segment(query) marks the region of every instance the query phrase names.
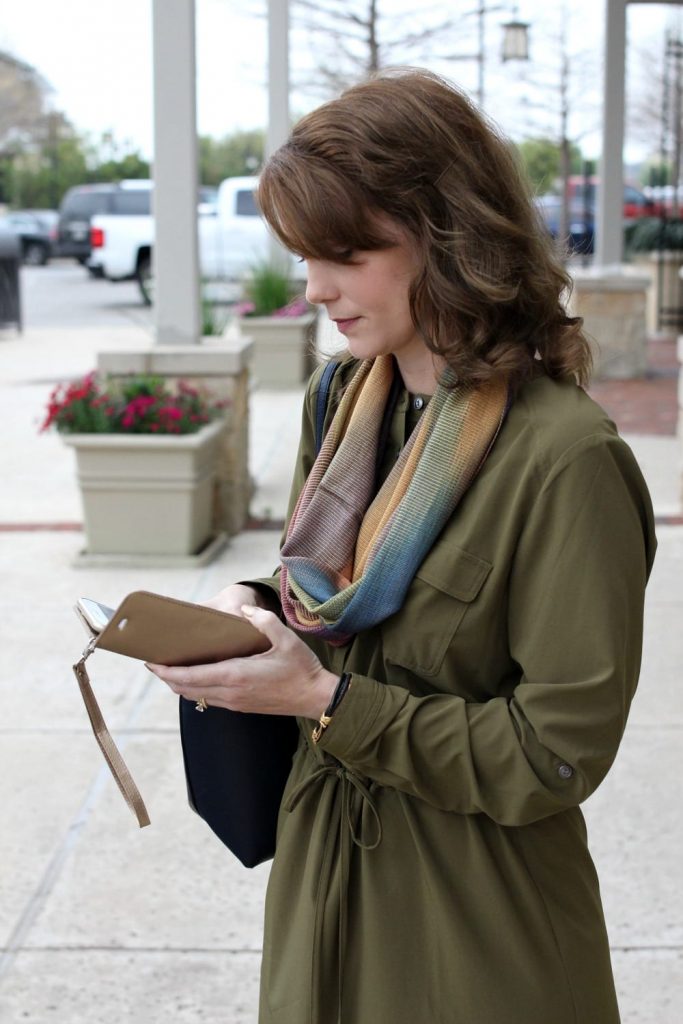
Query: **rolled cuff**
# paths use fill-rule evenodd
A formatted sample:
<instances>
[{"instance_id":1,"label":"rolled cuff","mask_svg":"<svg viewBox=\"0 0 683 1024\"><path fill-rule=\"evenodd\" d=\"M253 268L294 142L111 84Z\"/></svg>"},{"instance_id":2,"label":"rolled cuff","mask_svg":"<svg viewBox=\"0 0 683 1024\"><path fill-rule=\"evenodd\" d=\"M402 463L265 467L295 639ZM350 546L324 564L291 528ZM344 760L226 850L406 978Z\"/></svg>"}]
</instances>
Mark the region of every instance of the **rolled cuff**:
<instances>
[{"instance_id":1,"label":"rolled cuff","mask_svg":"<svg viewBox=\"0 0 683 1024\"><path fill-rule=\"evenodd\" d=\"M334 714L328 727L323 733L319 742L319 746L338 759L351 764L362 749L366 738L375 726L378 718L381 714L388 687L378 681L352 673L350 687Z\"/></svg>"}]
</instances>

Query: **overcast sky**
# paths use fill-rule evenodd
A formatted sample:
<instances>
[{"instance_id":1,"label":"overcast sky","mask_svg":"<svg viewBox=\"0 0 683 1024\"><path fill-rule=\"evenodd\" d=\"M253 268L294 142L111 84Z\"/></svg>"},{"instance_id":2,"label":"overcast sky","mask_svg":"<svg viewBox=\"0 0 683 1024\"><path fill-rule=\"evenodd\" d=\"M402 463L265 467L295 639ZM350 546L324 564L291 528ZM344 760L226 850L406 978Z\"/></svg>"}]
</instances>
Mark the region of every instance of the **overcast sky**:
<instances>
[{"instance_id":1,"label":"overcast sky","mask_svg":"<svg viewBox=\"0 0 683 1024\"><path fill-rule=\"evenodd\" d=\"M147 156L151 155L152 119L151 54L151 0L20 0L0 8L0 47L35 66L55 89L54 105L63 110L79 130L99 133L111 130L119 141L129 140ZM265 0L197 0L198 132L220 137L238 128L263 126L266 118L266 23L256 12L265 9ZM501 66L496 58L505 11L490 12L486 20L490 54L487 64L487 110L516 138L553 121L553 113L535 109L540 92L533 82L552 73L542 65L558 66L552 36L558 32L560 3L543 0L519 0L518 17L531 23L531 63ZM568 35L577 66L589 62L573 88L583 93L570 134L579 135L586 155L596 156L599 145L600 70L605 0L571 0ZM656 46L674 7L658 4L629 4L629 38L636 43ZM444 62L432 57L421 62L474 90L476 83L475 61ZM379 8L403 17L406 28L415 29L414 0L384 0ZM311 52L299 34L292 42L293 76L301 76ZM458 53L476 51L475 18L462 18L462 37L458 42ZM452 16L461 9L464 15L475 7L474 0L431 1L430 8ZM302 112L320 101L296 91L293 97L293 109ZM640 155L640 148L631 146L630 158Z\"/></svg>"}]
</instances>

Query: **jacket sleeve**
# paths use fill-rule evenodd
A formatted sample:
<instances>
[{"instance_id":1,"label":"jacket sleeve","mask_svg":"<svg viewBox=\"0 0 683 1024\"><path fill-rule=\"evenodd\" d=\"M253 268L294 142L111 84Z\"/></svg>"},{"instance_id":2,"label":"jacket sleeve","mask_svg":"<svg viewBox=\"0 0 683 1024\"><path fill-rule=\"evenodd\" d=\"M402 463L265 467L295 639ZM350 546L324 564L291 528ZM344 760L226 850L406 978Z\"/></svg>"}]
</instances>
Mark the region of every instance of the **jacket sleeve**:
<instances>
[{"instance_id":1,"label":"jacket sleeve","mask_svg":"<svg viewBox=\"0 0 683 1024\"><path fill-rule=\"evenodd\" d=\"M598 786L615 757L638 678L641 654L644 591L655 548L652 510L647 490L632 453L620 439L584 438L561 457L547 476L525 525L509 575L508 649L522 673L512 695L474 704L454 695L412 696L406 689L354 674L351 686L319 744L328 752L377 783L408 793L448 812L485 814L504 825L523 825L582 802Z\"/></svg>"}]
</instances>

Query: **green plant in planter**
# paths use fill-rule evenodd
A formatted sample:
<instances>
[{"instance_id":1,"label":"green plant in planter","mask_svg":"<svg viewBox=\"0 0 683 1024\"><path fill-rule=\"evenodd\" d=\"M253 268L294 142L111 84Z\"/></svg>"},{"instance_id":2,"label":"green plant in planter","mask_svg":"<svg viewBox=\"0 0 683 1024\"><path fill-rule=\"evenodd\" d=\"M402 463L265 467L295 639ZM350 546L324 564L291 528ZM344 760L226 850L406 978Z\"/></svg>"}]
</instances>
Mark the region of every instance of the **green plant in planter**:
<instances>
[{"instance_id":1,"label":"green plant in planter","mask_svg":"<svg viewBox=\"0 0 683 1024\"><path fill-rule=\"evenodd\" d=\"M270 316L283 317L304 315L312 309L300 291L301 284L292 282L287 271L269 261L264 261L253 266L244 287L245 301L237 305L236 312L242 316L266 317Z\"/></svg>"},{"instance_id":2,"label":"green plant in planter","mask_svg":"<svg viewBox=\"0 0 683 1024\"><path fill-rule=\"evenodd\" d=\"M81 380L59 385L50 394L41 432L53 428L62 433L95 433L182 434L195 433L221 413L227 402L215 400L206 393L180 380L174 389L163 378L150 375L143 375L102 383L92 371Z\"/></svg>"},{"instance_id":3,"label":"green plant in planter","mask_svg":"<svg viewBox=\"0 0 683 1024\"><path fill-rule=\"evenodd\" d=\"M230 318L229 311L213 302L207 295L204 287L201 293L201 332L202 336L222 336Z\"/></svg>"},{"instance_id":4,"label":"green plant in planter","mask_svg":"<svg viewBox=\"0 0 683 1024\"><path fill-rule=\"evenodd\" d=\"M669 218L662 220L656 217L639 218L634 224L629 226L626 236L626 250L631 254L662 251L678 251L683 252L683 218Z\"/></svg>"}]
</instances>

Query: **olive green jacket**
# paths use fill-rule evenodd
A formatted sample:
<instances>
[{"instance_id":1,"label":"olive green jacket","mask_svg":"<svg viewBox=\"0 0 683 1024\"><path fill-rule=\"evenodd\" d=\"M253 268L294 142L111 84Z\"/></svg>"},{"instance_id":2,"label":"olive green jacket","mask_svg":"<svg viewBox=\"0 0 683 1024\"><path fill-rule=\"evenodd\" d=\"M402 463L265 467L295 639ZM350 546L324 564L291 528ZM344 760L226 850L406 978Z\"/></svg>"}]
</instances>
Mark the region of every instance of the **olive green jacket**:
<instances>
[{"instance_id":1,"label":"olive green jacket","mask_svg":"<svg viewBox=\"0 0 683 1024\"><path fill-rule=\"evenodd\" d=\"M617 752L640 669L644 591L656 548L650 498L634 457L602 410L578 387L541 376L521 389L486 463L420 567L399 613L338 649L305 637L327 669L352 672L352 685L317 747L310 740L312 722L301 721L302 736L284 799L267 897L260 1024L610 1024L619 1022L598 885L579 805L601 783ZM292 496L294 501L312 465L318 370L308 388ZM409 398L404 392L392 420L388 461L405 443ZM326 419L332 415L336 392L355 368L352 362L337 372ZM256 582L279 592L278 576Z\"/></svg>"}]
</instances>

